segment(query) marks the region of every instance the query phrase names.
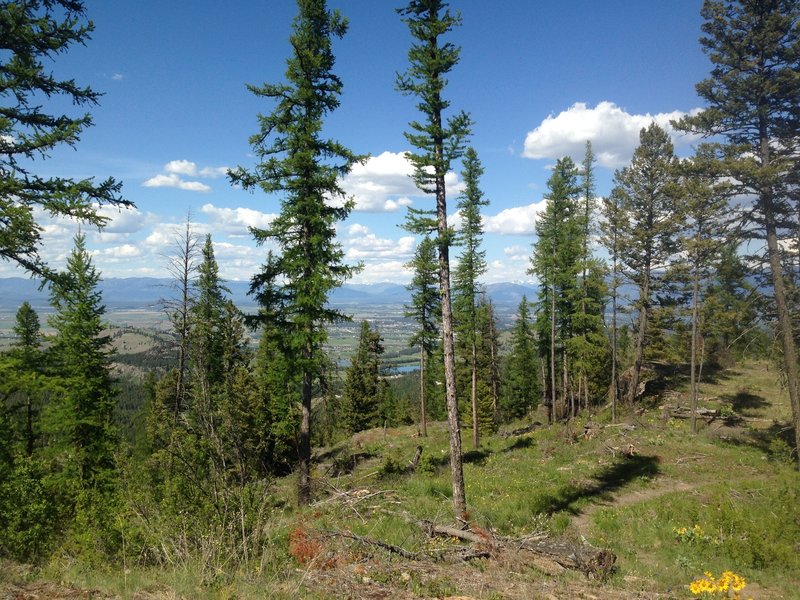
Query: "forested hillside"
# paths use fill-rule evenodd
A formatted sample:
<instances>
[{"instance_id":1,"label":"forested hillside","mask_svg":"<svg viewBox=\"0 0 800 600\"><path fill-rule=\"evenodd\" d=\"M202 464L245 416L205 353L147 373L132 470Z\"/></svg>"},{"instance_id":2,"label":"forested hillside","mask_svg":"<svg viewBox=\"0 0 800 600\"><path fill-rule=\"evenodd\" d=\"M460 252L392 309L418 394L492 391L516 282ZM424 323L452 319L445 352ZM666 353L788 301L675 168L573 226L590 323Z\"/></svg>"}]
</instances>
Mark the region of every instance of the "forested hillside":
<instances>
[{"instance_id":1,"label":"forested hillside","mask_svg":"<svg viewBox=\"0 0 800 600\"><path fill-rule=\"evenodd\" d=\"M342 181L369 158L329 135L328 125L345 99L334 50L347 39L349 20L322 0L298 0L283 80L248 86L260 108L249 141L251 162L225 171L233 188L280 199L277 214L248 228L263 262L247 283L224 281L214 232L197 229L190 217L172 231L161 279L119 280L106 288L84 231L78 232L61 270L43 258L48 232L43 215L59 215L102 230L110 210L131 207L118 181L58 177L51 153L77 145L93 116L64 114L65 104L89 110L102 98L83 82L55 77L49 68L77 46L90 47L94 26L81 0L0 1L0 257L33 278L37 293L9 279L7 298L21 299L0 355L0 597L248 598L273 597L671 598L680 596L784 598L797 593L800 523L799 244L800 4L795 0L705 0L701 44L712 70L695 88L705 106L662 127L654 120L642 127L630 161L616 170L609 190L598 190L596 150L587 138L582 161L566 155L552 163L526 264L535 286L487 285L485 156L494 150L472 143L476 123L448 84L463 56L451 36L462 24L456 1L412 0L396 14L409 30L407 64L393 85L415 111L404 132L413 184L433 201L431 210L409 206L403 227L413 241L409 284L366 287L347 283L365 267L339 241L354 204ZM110 327L108 310L146 306L166 318ZM674 131L694 135L691 155L676 152Z\"/></svg>"}]
</instances>

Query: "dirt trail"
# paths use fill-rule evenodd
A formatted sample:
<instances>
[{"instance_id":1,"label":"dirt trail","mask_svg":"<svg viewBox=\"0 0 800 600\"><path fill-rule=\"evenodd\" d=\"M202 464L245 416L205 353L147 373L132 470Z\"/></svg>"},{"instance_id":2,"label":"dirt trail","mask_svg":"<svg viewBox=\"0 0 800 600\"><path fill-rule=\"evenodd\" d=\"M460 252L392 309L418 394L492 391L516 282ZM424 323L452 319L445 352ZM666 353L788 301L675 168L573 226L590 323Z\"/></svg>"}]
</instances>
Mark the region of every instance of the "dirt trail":
<instances>
[{"instance_id":1,"label":"dirt trail","mask_svg":"<svg viewBox=\"0 0 800 600\"><path fill-rule=\"evenodd\" d=\"M673 492L687 492L695 489L699 486L680 481L669 479L663 479L656 486L642 490L635 490L613 495L610 501L601 501L592 504L572 519L572 524L580 534L585 536L593 515L601 508L612 507L618 508L635 504L657 498Z\"/></svg>"}]
</instances>

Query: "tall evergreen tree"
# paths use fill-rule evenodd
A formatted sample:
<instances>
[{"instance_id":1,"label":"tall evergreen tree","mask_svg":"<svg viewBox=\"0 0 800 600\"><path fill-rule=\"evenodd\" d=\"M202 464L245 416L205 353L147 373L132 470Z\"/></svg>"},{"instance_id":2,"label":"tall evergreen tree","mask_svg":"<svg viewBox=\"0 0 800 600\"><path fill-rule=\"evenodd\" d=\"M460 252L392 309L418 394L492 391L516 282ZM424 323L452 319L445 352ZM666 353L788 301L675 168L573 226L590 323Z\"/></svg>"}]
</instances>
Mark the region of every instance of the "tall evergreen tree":
<instances>
[{"instance_id":1,"label":"tall evergreen tree","mask_svg":"<svg viewBox=\"0 0 800 600\"><path fill-rule=\"evenodd\" d=\"M541 355L548 356L546 385L549 418L565 416L570 399L575 400L569 374L569 358L566 346L574 331L573 321L578 293L578 276L580 271L581 233L578 170L571 158L565 157L558 160L548 181L545 212L536 224L537 240L535 244L529 272L538 276L540 283L539 304L537 312L537 325Z\"/></svg>"},{"instance_id":2,"label":"tall evergreen tree","mask_svg":"<svg viewBox=\"0 0 800 600\"><path fill-rule=\"evenodd\" d=\"M440 337L441 306L438 288L436 256L436 244L429 236L425 236L418 245L414 257L406 266L413 270L412 280L407 288L411 293L411 304L406 306L405 316L414 320L418 328L409 341L409 346L419 346L420 350L419 390L420 400L420 432L423 437L427 437L426 401L430 398L431 383L428 368L437 348Z\"/></svg>"},{"instance_id":3,"label":"tall evergreen tree","mask_svg":"<svg viewBox=\"0 0 800 600\"><path fill-rule=\"evenodd\" d=\"M502 412L506 420L520 418L537 407L539 394L538 369L538 361L533 325L530 314L530 303L524 295L518 307L516 318L511 331L510 350L506 361L504 374Z\"/></svg>"},{"instance_id":4,"label":"tall evergreen tree","mask_svg":"<svg viewBox=\"0 0 800 600\"><path fill-rule=\"evenodd\" d=\"M47 320L55 332L51 349L59 382L57 395L52 405L53 411L48 421L50 435L73 463L67 465L67 475L74 467L79 489L93 489L105 494L114 482L116 435L113 419L115 392L110 371L110 356L112 352L103 317L105 310L98 287L100 277L85 246L85 236L80 234L75 237L74 247L67 259L66 271L51 287L50 301L55 313Z\"/></svg>"},{"instance_id":5,"label":"tall evergreen tree","mask_svg":"<svg viewBox=\"0 0 800 600\"><path fill-rule=\"evenodd\" d=\"M272 240L280 248L273 265L283 280L286 297L281 306L293 365L302 373L298 494L300 505L311 501L311 405L315 380L319 377L323 363L323 345L327 337L326 325L347 318L327 305L328 294L352 275L354 269L343 262L343 251L337 242L335 225L349 214L353 204L346 202L340 205L330 201L344 199L339 179L360 159L338 142L321 137L324 117L339 106L342 84L334 72L333 38L342 38L347 29L347 22L338 11L327 11L325 0L298 0L299 14L295 19L290 40L294 54L287 60L286 83L248 87L252 92L277 104L271 114L259 116L261 130L249 139L260 162L252 171L241 167L229 172L231 182L249 190L259 187L266 193L284 192L280 214L267 229L250 229L259 244Z\"/></svg>"},{"instance_id":6,"label":"tall evergreen tree","mask_svg":"<svg viewBox=\"0 0 800 600\"><path fill-rule=\"evenodd\" d=\"M730 185L721 179L722 173L713 148L707 145L700 145L692 159L683 162L681 166L683 189L681 208L683 215L683 224L680 236L681 247L687 258L691 283L691 332L690 353L691 423L692 432L697 433L696 416L699 379L698 367L700 339L702 334L701 321L703 310L703 300L701 294L716 268L724 246L730 244L731 222L728 198Z\"/></svg>"},{"instance_id":7,"label":"tall evergreen tree","mask_svg":"<svg viewBox=\"0 0 800 600\"><path fill-rule=\"evenodd\" d=\"M377 426L380 422L380 412L387 393L386 381L382 376L381 357L384 352L383 341L378 331L372 329L365 319L361 325L358 345L351 359L351 363L346 372L342 396L348 429L353 433Z\"/></svg>"},{"instance_id":8,"label":"tall evergreen tree","mask_svg":"<svg viewBox=\"0 0 800 600\"><path fill-rule=\"evenodd\" d=\"M60 146L76 146L82 132L93 123L90 114L49 114L43 110L43 98L52 101L54 109L71 103L75 108L97 105L100 95L88 87L81 87L73 79L59 80L52 74L50 63L75 45L84 45L89 39L94 26L91 21L85 21L85 8L82 0L30 0L23 2L3 2L0 6L0 38L3 51L0 61L0 116L0 254L0 258L17 263L31 273L50 278L54 275L39 255L42 228L35 220L36 211L72 217L85 223L101 226L108 220L98 211L98 205L131 206L120 195L121 184L110 178L96 184L92 178L80 180L36 174L34 165Z\"/></svg>"},{"instance_id":9,"label":"tall evergreen tree","mask_svg":"<svg viewBox=\"0 0 800 600\"><path fill-rule=\"evenodd\" d=\"M643 363L654 294L661 283L661 277L676 249L675 243L678 224L675 202L678 190L677 183L676 159L672 143L664 130L654 123L640 131L640 144L635 151L630 165L615 173L615 188L613 192L619 200L619 229L617 239L620 251L619 258L628 279L638 288L639 294L635 307L638 312L637 334L633 369L627 392L627 402L632 404L636 396Z\"/></svg>"},{"instance_id":10,"label":"tall evergreen tree","mask_svg":"<svg viewBox=\"0 0 800 600\"><path fill-rule=\"evenodd\" d=\"M478 390L478 347L480 343L478 308L482 287L477 279L487 271L485 251L480 250L483 232L480 208L488 205L479 186L483 168L476 152L473 148L467 148L463 160L464 167L462 174L465 188L457 204L461 219L461 228L457 236L457 241L463 248L453 277L453 307L457 346L469 366L469 393L472 415L473 437L473 447L479 447Z\"/></svg>"},{"instance_id":11,"label":"tall evergreen tree","mask_svg":"<svg viewBox=\"0 0 800 600\"><path fill-rule=\"evenodd\" d=\"M42 334L38 315L28 302L24 301L16 313L16 319L12 330L16 338L12 345L10 356L12 360L13 381L12 386L22 404L20 408L24 411L22 433L26 456L32 456L39 434L39 412L41 408L42 388L46 387L43 381L44 356L41 348Z\"/></svg>"},{"instance_id":12,"label":"tall evergreen tree","mask_svg":"<svg viewBox=\"0 0 800 600\"><path fill-rule=\"evenodd\" d=\"M470 131L471 123L469 116L462 111L445 120L443 115L451 103L442 96L446 81L446 76L458 61L460 49L449 42L441 43L440 38L460 23L460 16L451 14L443 0L411 0L407 7L398 11L403 18L416 42L411 47L408 54L410 66L406 74L398 76L396 86L399 91L419 97L418 109L424 117L424 122L413 121L409 125L412 131L406 134L407 139L417 151L407 154L414 167L414 180L420 191L436 196L435 220L427 218L412 220L412 225L422 234L434 229L437 233L442 319L442 329L446 394L450 435L450 458L455 516L462 519L466 511L466 499L464 483L455 371L454 330L450 282L450 258L451 232L447 223L447 211L445 177L452 162L463 154L465 140Z\"/></svg>"},{"instance_id":13,"label":"tall evergreen tree","mask_svg":"<svg viewBox=\"0 0 800 600\"><path fill-rule=\"evenodd\" d=\"M708 136L724 136L727 171L737 183L738 192L756 197L748 218L755 226L753 233L765 241L785 370L793 415L797 464L800 469L800 385L798 381L798 354L787 287L790 276L781 260L781 239L796 235L797 214L790 201L797 184L798 167L797 146L800 135L800 80L797 76L800 66L800 6L795 0L744 0L737 2L726 0L706 0L701 11L704 21L700 42L713 65L711 76L697 84L697 92L708 104L708 108L695 116L686 117L676 124L679 128Z\"/></svg>"},{"instance_id":14,"label":"tall evergreen tree","mask_svg":"<svg viewBox=\"0 0 800 600\"><path fill-rule=\"evenodd\" d=\"M618 329L617 322L619 289L621 284L620 261L620 234L622 226L622 218L620 190L615 188L610 195L602 199L601 211L603 216L600 227L601 231L601 242L608 252L612 263L610 289L611 300L612 304L610 333L611 341L611 371L609 393L612 410L612 422L616 423L617 413L617 406L619 399L619 374Z\"/></svg>"}]
</instances>

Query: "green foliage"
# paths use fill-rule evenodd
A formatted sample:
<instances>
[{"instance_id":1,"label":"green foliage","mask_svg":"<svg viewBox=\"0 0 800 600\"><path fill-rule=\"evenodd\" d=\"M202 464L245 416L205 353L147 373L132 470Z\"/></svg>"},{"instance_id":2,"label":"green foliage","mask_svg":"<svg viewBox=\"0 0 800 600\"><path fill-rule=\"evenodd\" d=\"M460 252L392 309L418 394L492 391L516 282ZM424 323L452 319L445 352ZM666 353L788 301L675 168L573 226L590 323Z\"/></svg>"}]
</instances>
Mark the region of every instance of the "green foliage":
<instances>
[{"instance_id":1,"label":"green foliage","mask_svg":"<svg viewBox=\"0 0 800 600\"><path fill-rule=\"evenodd\" d=\"M330 200L344 200L344 193L340 186L341 177L361 158L336 141L322 138L323 118L339 106L342 83L332 70L335 61L332 49L332 39L342 37L347 29L347 22L338 11L328 12L324 0L301 0L290 40L294 54L287 60L286 83L249 86L252 93L276 103L271 114L259 116L261 130L249 139L259 163L250 172L241 166L229 173L231 182L249 190L259 187L266 193L284 192L280 213L267 229L250 229L258 243L273 241L279 250L267 266L272 282L279 274L283 285L279 298L268 306L271 311L278 311L287 341L286 350L294 366L302 375L301 401L302 407L299 447L300 469L299 496L302 503L310 501L311 409L313 381L320 376L325 361L321 347L327 339L326 324L345 319L345 315L327 306L328 294L352 275L355 269L343 262L344 254L336 239L336 223L346 218L352 208L352 200L338 204ZM253 290L258 292L264 280L257 275L253 280Z\"/></svg>"},{"instance_id":2,"label":"green foliage","mask_svg":"<svg viewBox=\"0 0 800 600\"><path fill-rule=\"evenodd\" d=\"M79 234L75 239L75 246L67 260L67 270L51 287L51 304L56 312L47 320L56 332L52 342L53 368L57 376L57 388L51 402L46 408L45 427L50 440L51 451L58 451L66 458L65 473L70 473L74 467L78 486L82 489L94 488L109 492L113 489L115 464L114 454L117 442L117 433L113 422L115 394L110 367L111 350L103 316L105 311L98 285L100 278L85 247L85 237Z\"/></svg>"},{"instance_id":3,"label":"green foliage","mask_svg":"<svg viewBox=\"0 0 800 600\"><path fill-rule=\"evenodd\" d=\"M13 467L1 473L0 482L0 553L20 561L32 562L40 559L51 551L63 524L63 515L59 514L59 504L54 500L61 495L48 478L46 465L39 460L22 457L18 459Z\"/></svg>"},{"instance_id":4,"label":"green foliage","mask_svg":"<svg viewBox=\"0 0 800 600\"><path fill-rule=\"evenodd\" d=\"M88 87L81 87L73 79L59 80L52 73L51 62L75 45L83 45L89 40L93 25L84 21L85 12L84 3L79 0L34 0L26 2L3 2L0 37L6 50L0 62L0 96L4 103L0 110L0 220L4 223L0 235L0 257L18 264L31 273L52 279L55 275L39 256L42 228L36 221L36 211L72 217L89 224L101 226L108 220L98 212L98 205L131 206L130 202L122 199L119 194L121 184L110 178L98 184L91 179L76 180L37 174L33 166L61 146L76 146L82 132L93 123L90 114L47 114L41 104L45 96L56 108L70 103L76 108L97 105L100 95Z\"/></svg>"},{"instance_id":5,"label":"green foliage","mask_svg":"<svg viewBox=\"0 0 800 600\"><path fill-rule=\"evenodd\" d=\"M510 349L505 363L501 409L505 421L522 417L529 412L535 410L538 404L540 391L539 384L539 359L537 355L536 343L530 315L529 302L523 295L511 333Z\"/></svg>"},{"instance_id":6,"label":"green foliage","mask_svg":"<svg viewBox=\"0 0 800 600\"><path fill-rule=\"evenodd\" d=\"M345 372L342 399L345 425L350 432L356 432L383 424L388 416L387 409L388 385L382 374L381 359L384 349L380 333L371 328L366 320L361 323L358 346L351 359L351 363Z\"/></svg>"}]
</instances>

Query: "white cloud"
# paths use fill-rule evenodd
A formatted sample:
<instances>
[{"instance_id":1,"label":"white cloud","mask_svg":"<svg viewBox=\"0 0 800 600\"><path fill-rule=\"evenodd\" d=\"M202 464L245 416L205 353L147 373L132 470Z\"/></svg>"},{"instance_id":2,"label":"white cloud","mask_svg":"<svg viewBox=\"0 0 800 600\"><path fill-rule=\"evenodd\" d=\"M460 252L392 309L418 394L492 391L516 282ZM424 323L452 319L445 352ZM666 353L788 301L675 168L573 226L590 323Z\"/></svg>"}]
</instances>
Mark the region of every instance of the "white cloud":
<instances>
[{"instance_id":1,"label":"white cloud","mask_svg":"<svg viewBox=\"0 0 800 600\"><path fill-rule=\"evenodd\" d=\"M211 188L207 185L198 181L186 181L180 178L177 174L172 173L170 174L159 174L147 180L142 184L146 187L172 187L188 191L206 192L210 192Z\"/></svg>"},{"instance_id":2,"label":"white cloud","mask_svg":"<svg viewBox=\"0 0 800 600\"><path fill-rule=\"evenodd\" d=\"M99 215L108 219L103 231L109 234L125 234L134 233L140 231L147 223L151 219L151 215L144 214L135 207L122 208L109 205L97 206L97 211Z\"/></svg>"},{"instance_id":3,"label":"white cloud","mask_svg":"<svg viewBox=\"0 0 800 600\"><path fill-rule=\"evenodd\" d=\"M268 227L276 217L276 214L264 213L253 209L238 207L233 209L217 207L209 202L201 207L201 212L207 215L211 229L215 231L220 230L236 235L249 235L249 228L253 227L263 229Z\"/></svg>"},{"instance_id":4,"label":"white cloud","mask_svg":"<svg viewBox=\"0 0 800 600\"><path fill-rule=\"evenodd\" d=\"M528 266L515 260L494 260L489 262L487 271L480 280L484 283L495 283L516 281L529 284L535 283L536 278L526 272Z\"/></svg>"},{"instance_id":5,"label":"white cloud","mask_svg":"<svg viewBox=\"0 0 800 600\"><path fill-rule=\"evenodd\" d=\"M198 170L197 163L187 160L180 159L170 161L164 165L163 172L145 181L143 185L147 187L172 187L189 191L207 192L211 191L210 186L199 181L187 181L182 177L203 178L219 178L227 173L228 168L224 166L218 167L204 167Z\"/></svg>"},{"instance_id":6,"label":"white cloud","mask_svg":"<svg viewBox=\"0 0 800 600\"><path fill-rule=\"evenodd\" d=\"M138 257L142 255L142 251L140 247L129 244L124 244L119 246L111 247L100 250L96 250L92 253L96 256L102 257L105 259L110 259L111 262L122 260L126 260Z\"/></svg>"},{"instance_id":7,"label":"white cloud","mask_svg":"<svg viewBox=\"0 0 800 600\"><path fill-rule=\"evenodd\" d=\"M119 73L113 73L111 79L115 81L120 81L124 79L124 75Z\"/></svg>"},{"instance_id":8,"label":"white cloud","mask_svg":"<svg viewBox=\"0 0 800 600\"><path fill-rule=\"evenodd\" d=\"M404 266L407 261L393 260L376 263L366 263L361 271L352 278L352 283L365 284L386 282L389 281L393 283L408 283L411 279L412 275L412 271Z\"/></svg>"},{"instance_id":9,"label":"white cloud","mask_svg":"<svg viewBox=\"0 0 800 600\"><path fill-rule=\"evenodd\" d=\"M197 175L197 168L196 163L186 160L173 160L165 164L164 168L164 172L193 177Z\"/></svg>"},{"instance_id":10,"label":"white cloud","mask_svg":"<svg viewBox=\"0 0 800 600\"><path fill-rule=\"evenodd\" d=\"M509 260L516 261L525 261L529 260L532 254L532 249L530 246L514 245L503 249L504 254L508 257Z\"/></svg>"},{"instance_id":11,"label":"white cloud","mask_svg":"<svg viewBox=\"0 0 800 600\"><path fill-rule=\"evenodd\" d=\"M508 208L503 210L496 215L492 216L487 215L483 217L484 232L506 235L531 235L535 233L535 222L538 214L544 211L546 206L546 200L524 206Z\"/></svg>"},{"instance_id":12,"label":"white cloud","mask_svg":"<svg viewBox=\"0 0 800 600\"><path fill-rule=\"evenodd\" d=\"M198 176L206 178L218 178L226 175L229 169L227 166L222 166L220 167L204 167L198 171Z\"/></svg>"},{"instance_id":13,"label":"white cloud","mask_svg":"<svg viewBox=\"0 0 800 600\"><path fill-rule=\"evenodd\" d=\"M363 225L355 224L350 226L347 237L343 244L345 251L346 259L353 261L374 261L388 258L397 259L401 262L407 262L413 255L416 243L414 236L403 236L397 239L380 238Z\"/></svg>"},{"instance_id":14,"label":"white cloud","mask_svg":"<svg viewBox=\"0 0 800 600\"><path fill-rule=\"evenodd\" d=\"M396 152L385 151L379 155L368 158L364 164L355 164L341 182L342 187L348 197L354 197L356 211L371 212L394 212L413 203L412 198L422 196L411 178L414 169L405 152ZM455 172L447 172L445 182L449 194L457 194L463 186Z\"/></svg>"},{"instance_id":15,"label":"white cloud","mask_svg":"<svg viewBox=\"0 0 800 600\"><path fill-rule=\"evenodd\" d=\"M639 142L640 130L655 121L669 133L675 142L695 138L674 131L669 124L670 120L678 119L688 114L695 114L700 109L695 109L689 113L674 111L667 113L637 115L629 113L612 102L602 101L594 108L587 107L586 103L577 102L557 115L550 115L538 126L527 134L524 144L523 157L537 159L553 159L568 155L578 162L582 159L586 140L591 141L599 165L611 168L621 167L628 162Z\"/></svg>"}]
</instances>

